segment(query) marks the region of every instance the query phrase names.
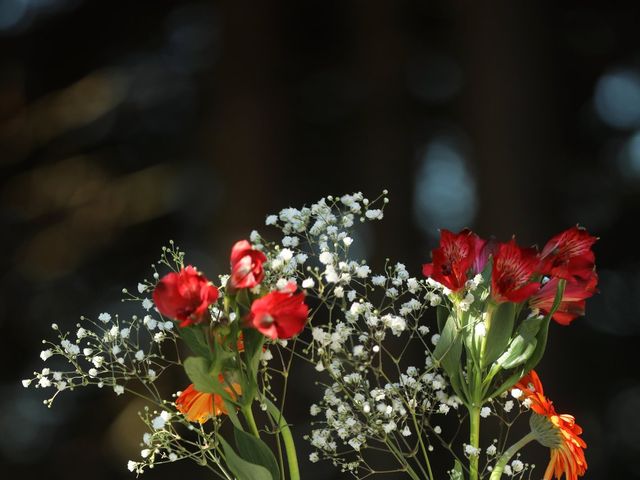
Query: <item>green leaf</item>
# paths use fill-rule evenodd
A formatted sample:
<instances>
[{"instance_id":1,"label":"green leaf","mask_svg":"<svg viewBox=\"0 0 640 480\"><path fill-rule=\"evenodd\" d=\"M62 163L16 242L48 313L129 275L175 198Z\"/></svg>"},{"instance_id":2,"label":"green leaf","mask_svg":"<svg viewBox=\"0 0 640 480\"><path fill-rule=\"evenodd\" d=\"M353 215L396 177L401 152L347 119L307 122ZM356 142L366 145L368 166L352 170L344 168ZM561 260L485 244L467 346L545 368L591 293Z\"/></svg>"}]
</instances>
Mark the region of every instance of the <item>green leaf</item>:
<instances>
[{"instance_id":1,"label":"green leaf","mask_svg":"<svg viewBox=\"0 0 640 480\"><path fill-rule=\"evenodd\" d=\"M442 305L440 305L436 307L436 314L437 320L438 332L442 332L448 316L449 314L449 309Z\"/></svg>"},{"instance_id":2,"label":"green leaf","mask_svg":"<svg viewBox=\"0 0 640 480\"><path fill-rule=\"evenodd\" d=\"M511 369L528 361L534 354L537 350L539 340L537 336L540 332L541 326L545 322L543 318L535 317L529 317L523 321L518 330L516 335L511 342L507 350L498 358L496 362L499 367L505 369Z\"/></svg>"},{"instance_id":3,"label":"green leaf","mask_svg":"<svg viewBox=\"0 0 640 480\"><path fill-rule=\"evenodd\" d=\"M544 317L538 316L533 316L525 319L518 328L517 333L527 339L534 338L538 333L544 321Z\"/></svg>"},{"instance_id":4,"label":"green leaf","mask_svg":"<svg viewBox=\"0 0 640 480\"><path fill-rule=\"evenodd\" d=\"M491 285L492 272L493 266L493 262L491 256L487 259L487 262L481 274L483 278L483 283L486 285ZM489 240L490 243L494 240Z\"/></svg>"},{"instance_id":5,"label":"green leaf","mask_svg":"<svg viewBox=\"0 0 640 480\"><path fill-rule=\"evenodd\" d=\"M216 385L217 379L214 379L214 375L211 374L209 361L205 358L201 357L189 357L183 363L185 371L197 391L205 393L216 393L218 385Z\"/></svg>"},{"instance_id":6,"label":"green leaf","mask_svg":"<svg viewBox=\"0 0 640 480\"><path fill-rule=\"evenodd\" d=\"M542 358L546 349L550 321L553 315L561 303L564 292L566 281L560 279L557 289L553 304L551 310L543 319L527 319L523 324L519 330L522 335L531 334L534 330L536 325L534 321L539 322L535 334L535 348L530 356L521 367L516 370L511 376L507 378L497 390L491 394L489 398L494 398L513 386L521 378L530 371L535 368ZM526 325L527 320L532 322Z\"/></svg>"},{"instance_id":7,"label":"green leaf","mask_svg":"<svg viewBox=\"0 0 640 480\"><path fill-rule=\"evenodd\" d=\"M553 315L559 307L563 297L566 283L566 280L559 280L553 305L549 313L542 320L538 331L536 335L537 343L537 347L533 354L526 363L524 368L523 375L535 368L542 358L546 349L550 321Z\"/></svg>"},{"instance_id":8,"label":"green leaf","mask_svg":"<svg viewBox=\"0 0 640 480\"><path fill-rule=\"evenodd\" d=\"M248 289L240 289L237 293L235 297L235 303L243 312L236 312L243 316L250 308L252 303L250 294Z\"/></svg>"},{"instance_id":9,"label":"green leaf","mask_svg":"<svg viewBox=\"0 0 640 480\"><path fill-rule=\"evenodd\" d=\"M204 330L201 326L189 326L187 327L179 328L179 333L181 338L195 355L206 358L210 360L212 359L212 352L211 348L207 342Z\"/></svg>"},{"instance_id":10,"label":"green leaf","mask_svg":"<svg viewBox=\"0 0 640 480\"><path fill-rule=\"evenodd\" d=\"M485 350L481 364L483 368L492 363L502 355L507 347L512 336L515 318L515 304L508 302L498 304L493 312L486 338Z\"/></svg>"},{"instance_id":11,"label":"green leaf","mask_svg":"<svg viewBox=\"0 0 640 480\"><path fill-rule=\"evenodd\" d=\"M234 428L234 432L235 440L238 452L243 459L251 463L263 466L270 471L273 480L280 480L280 470L276 459L270 448L260 439L246 432Z\"/></svg>"},{"instance_id":12,"label":"green leaf","mask_svg":"<svg viewBox=\"0 0 640 480\"><path fill-rule=\"evenodd\" d=\"M459 366L457 372L452 372L452 374L448 374L451 385L453 389L457 396L465 402L465 404L469 403L470 397L467 392L466 385L462 382L464 382L464 377L462 373L461 366Z\"/></svg>"},{"instance_id":13,"label":"green leaf","mask_svg":"<svg viewBox=\"0 0 640 480\"><path fill-rule=\"evenodd\" d=\"M512 339L508 347L500 357L496 361L497 365L501 368L509 368L504 365L509 364L513 362L513 360L521 355L525 350L527 346L527 341L522 335L518 335Z\"/></svg>"},{"instance_id":14,"label":"green leaf","mask_svg":"<svg viewBox=\"0 0 640 480\"><path fill-rule=\"evenodd\" d=\"M519 365L523 364L530 359L534 352L536 348L537 344L537 338L533 338L525 342L524 346L524 350L518 355L509 359L503 363L502 367L505 369L510 369L514 368Z\"/></svg>"},{"instance_id":15,"label":"green leaf","mask_svg":"<svg viewBox=\"0 0 640 480\"><path fill-rule=\"evenodd\" d=\"M243 330L243 338L246 358L248 366L254 375L257 370L261 358L265 337L257 330L252 328Z\"/></svg>"},{"instance_id":16,"label":"green leaf","mask_svg":"<svg viewBox=\"0 0 640 480\"><path fill-rule=\"evenodd\" d=\"M535 368L542 358L546 349L546 347L551 316L545 316L535 337L536 347L524 365L522 375Z\"/></svg>"},{"instance_id":17,"label":"green leaf","mask_svg":"<svg viewBox=\"0 0 640 480\"><path fill-rule=\"evenodd\" d=\"M433 353L434 359L440 363L448 374L452 378L458 374L458 366L461 358L462 348L461 336L457 326L455 318L452 314L448 318L443 329L439 340Z\"/></svg>"},{"instance_id":18,"label":"green leaf","mask_svg":"<svg viewBox=\"0 0 640 480\"><path fill-rule=\"evenodd\" d=\"M237 480L273 480L272 475L268 469L263 466L252 463L245 460L236 453L233 449L224 439L221 435L218 435L218 439L224 450L226 463L229 469L233 473Z\"/></svg>"},{"instance_id":19,"label":"green leaf","mask_svg":"<svg viewBox=\"0 0 640 480\"><path fill-rule=\"evenodd\" d=\"M455 460L454 467L451 472L450 477L451 480L464 480L464 473L462 465L460 461L459 460Z\"/></svg>"},{"instance_id":20,"label":"green leaf","mask_svg":"<svg viewBox=\"0 0 640 480\"><path fill-rule=\"evenodd\" d=\"M243 431L243 428L238 417L236 410L236 405L229 400L223 397L224 404L227 411L227 415L234 427L239 430Z\"/></svg>"}]
</instances>

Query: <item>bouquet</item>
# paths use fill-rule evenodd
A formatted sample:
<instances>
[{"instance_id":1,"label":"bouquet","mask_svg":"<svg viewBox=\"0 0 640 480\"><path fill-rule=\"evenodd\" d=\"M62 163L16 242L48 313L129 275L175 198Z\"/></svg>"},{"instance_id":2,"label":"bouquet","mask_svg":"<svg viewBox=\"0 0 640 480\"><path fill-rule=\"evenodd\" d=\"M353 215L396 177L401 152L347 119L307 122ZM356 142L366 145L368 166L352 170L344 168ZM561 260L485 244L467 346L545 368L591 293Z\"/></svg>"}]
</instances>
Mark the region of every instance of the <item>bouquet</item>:
<instances>
[{"instance_id":1,"label":"bouquet","mask_svg":"<svg viewBox=\"0 0 640 480\"><path fill-rule=\"evenodd\" d=\"M127 469L139 475L158 464L190 459L210 471L212 476L230 480L294 480L302 478L295 445L304 439L312 444L311 462L329 461L355 479L386 473L412 479L500 479L504 475L522 478L536 467L521 460L521 449L534 440L551 451L544 478L576 479L587 470L581 430L571 415L557 413L534 369L543 356L551 323L567 325L584 313L586 299L596 292L597 277L592 246L597 239L575 226L550 239L541 251L518 246L514 238L507 242L483 239L467 229L456 234L442 229L439 247L432 251L432 262L422 266L422 275L413 276L404 264L388 260L377 272L357 255L358 223L383 220L387 191L372 201L357 193L338 197L328 196L305 208L287 208L266 218L266 225L280 230L279 239L270 240L256 231L231 246L229 271L212 280L186 261L186 254L172 242L164 248L150 278L139 282L133 291L123 289L123 301L137 302L141 314L128 317L105 311L93 319L83 316L72 333L52 324L57 336L41 353L42 360L53 364L23 381L23 385L54 390L45 403L49 408L60 393L91 385L143 398L147 406L139 416L149 430L142 437L140 457L129 461ZM286 419L286 398L293 362L306 362L314 366L322 393L309 408L313 429L302 437ZM182 369L185 381L179 392L164 392L157 381L167 369ZM481 424L496 422L504 427L501 437L490 442L481 437ZM509 438L510 427L523 416L529 417L529 433L515 441ZM445 457L450 467L445 474L434 467ZM454 429L441 428L453 419Z\"/></svg>"}]
</instances>

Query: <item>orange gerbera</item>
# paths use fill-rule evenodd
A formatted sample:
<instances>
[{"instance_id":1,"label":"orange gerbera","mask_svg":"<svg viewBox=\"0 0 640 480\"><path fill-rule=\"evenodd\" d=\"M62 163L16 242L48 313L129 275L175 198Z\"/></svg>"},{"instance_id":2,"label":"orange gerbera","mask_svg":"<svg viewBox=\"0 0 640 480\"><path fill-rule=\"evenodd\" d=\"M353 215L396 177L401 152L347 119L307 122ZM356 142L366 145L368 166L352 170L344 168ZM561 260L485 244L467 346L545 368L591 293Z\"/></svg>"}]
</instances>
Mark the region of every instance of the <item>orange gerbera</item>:
<instances>
[{"instance_id":1,"label":"orange gerbera","mask_svg":"<svg viewBox=\"0 0 640 480\"><path fill-rule=\"evenodd\" d=\"M228 414L223 398L216 394L200 392L196 390L192 383L179 396L176 401L176 406L178 410L186 416L189 421L204 423L210 418L224 414ZM231 398L235 399L242 393L241 386L236 382L224 388ZM221 384L225 383L224 377L221 373L218 378Z\"/></svg>"},{"instance_id":2,"label":"orange gerbera","mask_svg":"<svg viewBox=\"0 0 640 480\"><path fill-rule=\"evenodd\" d=\"M553 405L545 396L541 382L535 371L531 371L528 375L522 378L516 385L523 393L526 398L530 400L533 413L530 422L532 430L536 435L537 441L551 449L551 457L544 476L544 480L549 480L554 476L559 480L564 473L566 480L577 480L578 476L583 476L587 469L587 465L584 453L587 444L579 437L582 433L581 427L576 424L573 416L565 414L557 414Z\"/></svg>"}]
</instances>

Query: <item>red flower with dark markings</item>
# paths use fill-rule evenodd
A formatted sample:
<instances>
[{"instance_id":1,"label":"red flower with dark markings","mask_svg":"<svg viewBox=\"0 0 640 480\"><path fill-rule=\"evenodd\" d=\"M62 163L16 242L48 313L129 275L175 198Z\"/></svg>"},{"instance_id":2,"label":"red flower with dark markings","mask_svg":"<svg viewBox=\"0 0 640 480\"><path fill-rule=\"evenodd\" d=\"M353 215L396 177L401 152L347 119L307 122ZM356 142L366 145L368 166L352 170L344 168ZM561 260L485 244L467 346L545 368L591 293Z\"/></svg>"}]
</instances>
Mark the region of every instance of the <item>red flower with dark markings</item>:
<instances>
[{"instance_id":1,"label":"red flower with dark markings","mask_svg":"<svg viewBox=\"0 0 640 480\"><path fill-rule=\"evenodd\" d=\"M266 255L262 252L256 249L246 240L242 240L235 243L232 249L230 258L231 266L231 275L229 280L231 287L236 289L247 288L253 288L263 280L264 276L263 264L267 259Z\"/></svg>"},{"instance_id":2,"label":"red flower with dark markings","mask_svg":"<svg viewBox=\"0 0 640 480\"><path fill-rule=\"evenodd\" d=\"M463 288L468 278L467 274L474 264L486 242L468 229L463 230L459 233L455 234L445 229L441 229L440 246L432 251L432 263L423 265L423 275L432 278L454 292Z\"/></svg>"},{"instance_id":3,"label":"red flower with dark markings","mask_svg":"<svg viewBox=\"0 0 640 480\"><path fill-rule=\"evenodd\" d=\"M472 273L474 274L482 273L491 256L493 256L497 247L497 242L493 239L485 240L474 234L475 240L474 239L475 257L472 266Z\"/></svg>"},{"instance_id":4,"label":"red flower with dark markings","mask_svg":"<svg viewBox=\"0 0 640 480\"><path fill-rule=\"evenodd\" d=\"M192 266L188 266L177 272L173 272L166 275L158 282L153 293L153 301L161 314L170 318L181 321L180 328L204 321L208 315L208 307L218 299L218 290L205 276L201 274Z\"/></svg>"},{"instance_id":5,"label":"red flower with dark markings","mask_svg":"<svg viewBox=\"0 0 640 480\"><path fill-rule=\"evenodd\" d=\"M267 337L274 339L288 339L298 334L303 330L307 320L309 311L308 307L304 302L305 293L296 294L290 291L275 291L269 293L264 296L253 301L249 317L249 322L259 331Z\"/></svg>"},{"instance_id":6,"label":"red flower with dark markings","mask_svg":"<svg viewBox=\"0 0 640 480\"><path fill-rule=\"evenodd\" d=\"M540 283L531 281L533 275L539 262L536 250L532 248L520 248L513 238L510 242L498 244L494 258L492 276L492 294L494 299L499 302L507 301L517 303L521 302L527 299L539 289Z\"/></svg>"},{"instance_id":7,"label":"red flower with dark markings","mask_svg":"<svg viewBox=\"0 0 640 480\"><path fill-rule=\"evenodd\" d=\"M539 269L542 273L567 280L580 279L584 280L589 279L594 269L594 254L591 249L597 238L592 236L583 228L575 226L558 234L548 241L541 253L541 264Z\"/></svg>"},{"instance_id":8,"label":"red flower with dark markings","mask_svg":"<svg viewBox=\"0 0 640 480\"><path fill-rule=\"evenodd\" d=\"M591 277L585 280L580 280L570 281L566 283L564 293L558 309L554 313L552 318L558 323L562 325L568 325L578 316L584 315L585 309L586 299L594 295L597 291L596 287L598 278L596 273L592 271ZM538 308L545 314L551 311L555 297L559 280L558 278L553 278L545 283L539 291L530 298L529 305L532 308Z\"/></svg>"}]
</instances>

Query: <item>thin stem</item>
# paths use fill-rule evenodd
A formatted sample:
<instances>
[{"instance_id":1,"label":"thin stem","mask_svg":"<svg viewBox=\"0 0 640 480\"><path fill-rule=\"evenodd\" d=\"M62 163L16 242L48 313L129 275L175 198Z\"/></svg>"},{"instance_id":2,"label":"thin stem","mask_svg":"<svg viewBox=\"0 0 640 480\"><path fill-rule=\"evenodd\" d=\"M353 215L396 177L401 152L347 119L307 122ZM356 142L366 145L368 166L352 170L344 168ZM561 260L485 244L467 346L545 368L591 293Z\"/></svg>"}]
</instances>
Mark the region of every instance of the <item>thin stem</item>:
<instances>
[{"instance_id":1,"label":"thin stem","mask_svg":"<svg viewBox=\"0 0 640 480\"><path fill-rule=\"evenodd\" d=\"M420 480L420 477L409 464L404 457L401 451L400 451L389 441L385 439L385 443L389 448L398 461L403 467L407 473L412 479L416 480Z\"/></svg>"},{"instance_id":2,"label":"thin stem","mask_svg":"<svg viewBox=\"0 0 640 480\"><path fill-rule=\"evenodd\" d=\"M496 464L490 477L490 480L499 480L501 477L504 469L506 465L513 456L523 447L530 442L535 439L535 434L532 432L528 433L528 434L505 451Z\"/></svg>"},{"instance_id":3,"label":"thin stem","mask_svg":"<svg viewBox=\"0 0 640 480\"><path fill-rule=\"evenodd\" d=\"M400 437L402 444L397 440L395 435L391 435L387 438L390 440L393 439L396 443L398 451L402 452L402 445L409 450L408 454L401 453L407 464L410 465L409 462L410 459L414 461L420 471L421 474L419 478L423 479L427 479L428 474L417 455L418 451L418 444L412 448L409 443L404 437Z\"/></svg>"},{"instance_id":4,"label":"thin stem","mask_svg":"<svg viewBox=\"0 0 640 480\"><path fill-rule=\"evenodd\" d=\"M252 410L251 405L248 405L241 410L248 424L253 435L259 439L260 437L256 422Z\"/></svg>"},{"instance_id":5,"label":"thin stem","mask_svg":"<svg viewBox=\"0 0 640 480\"><path fill-rule=\"evenodd\" d=\"M412 412L412 417L417 436L418 436L419 442L423 456L425 460L430 480L434 480L434 478L429 459L425 445L422 437L422 433L419 428L418 423L416 419L415 413Z\"/></svg>"},{"instance_id":6,"label":"thin stem","mask_svg":"<svg viewBox=\"0 0 640 480\"><path fill-rule=\"evenodd\" d=\"M274 434L277 448L278 456L278 461L280 473L280 480L286 480L284 468L284 460L282 448L282 444L281 437L278 432L275 422L271 416L267 414L267 418L269 422L271 427L272 433L276 433Z\"/></svg>"},{"instance_id":7,"label":"thin stem","mask_svg":"<svg viewBox=\"0 0 640 480\"><path fill-rule=\"evenodd\" d=\"M278 429L284 443L289 469L290 480L300 480L300 476L297 455L295 445L290 428L280 410L268 399L264 397L265 404L266 402L268 414L278 423Z\"/></svg>"}]
</instances>

